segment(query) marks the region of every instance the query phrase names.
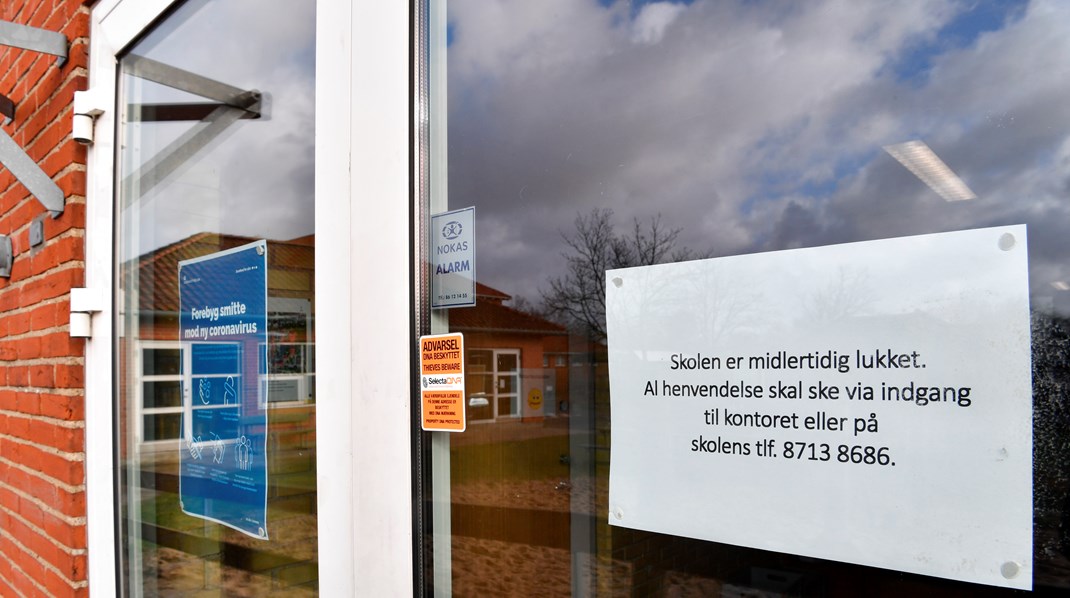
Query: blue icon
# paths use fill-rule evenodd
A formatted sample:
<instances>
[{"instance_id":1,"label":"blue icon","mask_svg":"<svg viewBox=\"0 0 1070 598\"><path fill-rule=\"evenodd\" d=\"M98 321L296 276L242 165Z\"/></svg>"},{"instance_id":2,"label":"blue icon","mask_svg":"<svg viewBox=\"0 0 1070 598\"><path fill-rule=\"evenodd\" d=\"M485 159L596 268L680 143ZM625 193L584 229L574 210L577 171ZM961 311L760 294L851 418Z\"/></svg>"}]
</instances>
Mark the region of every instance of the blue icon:
<instances>
[{"instance_id":1,"label":"blue icon","mask_svg":"<svg viewBox=\"0 0 1070 598\"><path fill-rule=\"evenodd\" d=\"M443 226L442 233L443 237L449 240L455 239L461 235L463 231L463 227L459 221L450 221Z\"/></svg>"}]
</instances>

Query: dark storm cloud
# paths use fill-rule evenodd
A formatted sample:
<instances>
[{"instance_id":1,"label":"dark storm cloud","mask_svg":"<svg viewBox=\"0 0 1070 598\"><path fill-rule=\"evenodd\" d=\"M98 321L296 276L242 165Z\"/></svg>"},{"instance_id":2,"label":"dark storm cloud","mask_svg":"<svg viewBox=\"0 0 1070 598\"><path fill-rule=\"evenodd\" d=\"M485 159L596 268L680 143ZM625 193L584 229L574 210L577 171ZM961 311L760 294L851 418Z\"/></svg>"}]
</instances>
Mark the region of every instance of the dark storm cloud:
<instances>
[{"instance_id":1,"label":"dark storm cloud","mask_svg":"<svg viewBox=\"0 0 1070 598\"><path fill-rule=\"evenodd\" d=\"M683 228L681 243L720 255L1025 222L1041 231L1069 219L1064 184L1070 104L1068 8L1059 2L1039 2L1007 13L1002 23L968 36L959 31L971 6L964 2L929 0L888 4L877 2L651 3L631 12L621 1L606 7L592 1L498 2L451 0L450 19L454 34L449 53L450 206L476 205L481 235L480 279L530 297L546 277L560 272L560 231L568 232L576 215L600 206L613 208L621 226L662 212L665 223ZM921 138L981 197L974 201L949 205L883 151L881 146ZM1034 272L1056 269L1068 244L1052 241L1036 247Z\"/></svg>"}]
</instances>

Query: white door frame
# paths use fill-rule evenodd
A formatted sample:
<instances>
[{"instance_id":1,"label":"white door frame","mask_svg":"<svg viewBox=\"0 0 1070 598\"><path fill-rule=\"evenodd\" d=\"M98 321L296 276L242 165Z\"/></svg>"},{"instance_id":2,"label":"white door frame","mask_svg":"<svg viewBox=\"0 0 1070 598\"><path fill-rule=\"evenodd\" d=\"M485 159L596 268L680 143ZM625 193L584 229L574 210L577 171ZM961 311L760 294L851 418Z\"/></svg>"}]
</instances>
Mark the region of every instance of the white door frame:
<instances>
[{"instance_id":1,"label":"white door frame","mask_svg":"<svg viewBox=\"0 0 1070 598\"><path fill-rule=\"evenodd\" d=\"M410 150L412 123L410 111L410 7L404 2L370 3L322 2L317 5L316 141L317 333L317 416L318 462L319 568L321 591L327 595L411 595L413 591L413 528L410 387L412 299L411 262L412 247ZM93 335L86 344L86 491L90 591L93 596L116 596L118 585L116 562L116 495L114 399L115 260L116 56L167 11L177 0L102 0L91 8L89 88L103 113L95 121L95 141L87 155L86 287L110 299L108 308L92 315Z\"/></svg>"}]
</instances>

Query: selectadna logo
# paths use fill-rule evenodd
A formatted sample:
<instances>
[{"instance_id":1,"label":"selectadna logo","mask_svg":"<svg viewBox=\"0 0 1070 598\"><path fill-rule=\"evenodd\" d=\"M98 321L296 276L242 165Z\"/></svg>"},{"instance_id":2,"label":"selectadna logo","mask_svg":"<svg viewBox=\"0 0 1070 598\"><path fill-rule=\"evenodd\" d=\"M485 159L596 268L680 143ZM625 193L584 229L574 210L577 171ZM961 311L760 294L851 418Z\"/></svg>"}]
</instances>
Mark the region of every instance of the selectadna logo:
<instances>
[{"instance_id":1,"label":"selectadna logo","mask_svg":"<svg viewBox=\"0 0 1070 598\"><path fill-rule=\"evenodd\" d=\"M461 235L463 231L463 227L461 223L457 221L450 221L443 226L442 233L443 237L449 240L455 239Z\"/></svg>"},{"instance_id":2,"label":"selectadna logo","mask_svg":"<svg viewBox=\"0 0 1070 598\"><path fill-rule=\"evenodd\" d=\"M428 388L430 386L453 385L462 383L464 379L460 376L448 376L444 377L441 376L437 377L424 377L422 381L424 388Z\"/></svg>"}]
</instances>

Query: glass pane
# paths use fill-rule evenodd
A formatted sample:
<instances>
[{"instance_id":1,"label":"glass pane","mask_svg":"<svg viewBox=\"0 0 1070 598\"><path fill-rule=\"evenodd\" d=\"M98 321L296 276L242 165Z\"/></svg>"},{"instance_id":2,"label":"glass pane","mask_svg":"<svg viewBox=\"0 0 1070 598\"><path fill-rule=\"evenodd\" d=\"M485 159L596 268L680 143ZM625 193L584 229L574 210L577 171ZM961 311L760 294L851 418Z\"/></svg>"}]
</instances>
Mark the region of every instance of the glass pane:
<instances>
[{"instance_id":1,"label":"glass pane","mask_svg":"<svg viewBox=\"0 0 1070 598\"><path fill-rule=\"evenodd\" d=\"M147 442L163 440L177 440L180 435L181 414L175 413L167 413L163 414L145 415L143 419L144 424L144 441Z\"/></svg>"},{"instance_id":2,"label":"glass pane","mask_svg":"<svg viewBox=\"0 0 1070 598\"><path fill-rule=\"evenodd\" d=\"M470 386L494 354L494 393L481 386L495 412L463 432L428 441L429 494L449 497L424 532L433 554L435 595L715 596L1010 595L1022 580L1052 595L1069 588L1070 454L1066 421L1070 324L1070 205L1067 201L1070 122L1070 6L1056 1L937 2L571 1L485 3L478 0L431 1L431 19L445 13L429 63L447 66L430 77L433 147L448 171L426 205L429 214L475 206L478 269L477 306L448 311L448 331L464 332ZM610 357L622 329L607 330L606 296L643 283L623 332L634 345L629 364L669 363L685 338L708 339L703 355L746 355L745 347L808 342L834 330L844 342L878 345L886 334L941 348L949 329L975 330L988 324L1017 330L982 346L941 349L950 363L994 346L1003 369L1017 346L1027 361L1012 376L1033 391L988 397L987 406L1013 404L1025 447L1014 510L1032 525L1001 516L955 529L959 545L942 553L954 566L931 566L924 553L859 532L873 521L904 530L926 513L947 512L952 520L979 502L1011 494L994 482L960 500L944 478L908 473L901 460L894 474L857 471L882 462L876 441L886 439L929 460L950 463L985 443L979 429L1003 424L978 403L915 401L910 426L882 426L879 433L825 430L834 462L822 470L821 445L785 448L786 432L761 430L778 448L743 461L753 472L744 484L728 453L691 449L744 434L717 422L714 409L739 406L739 413L780 414L768 398L748 401L674 395L610 384ZM970 285L996 275L988 262L955 270L941 280L923 282L948 265L940 259L904 261L882 241L908 238L908 249L978 229L1022 230L1027 230L1017 316L981 317L1002 300L1001 289L975 295ZM634 504L634 511L670 512L684 521L674 528L625 526L632 513L610 509L610 460L662 447L678 451L644 468L683 485L677 501ZM821 292L808 294L816 248L830 248L844 264L871 250L862 270L832 269ZM1026 537L1023 559L968 560L973 536L1001 542ZM757 474L765 475L789 506L774 514L764 510ZM981 482L1001 471L1008 456L995 451L968 474ZM681 267L673 283L636 281L637 273L664 272L670 263ZM645 499L666 492L652 477L627 479ZM687 379L710 385L735 378L711 367ZM648 399L645 419L618 408L628 396ZM863 502L864 490L893 478L889 498ZM718 280L715 269L743 258L755 266ZM742 531L730 537L703 529L715 516ZM769 532L762 522L786 514L795 528ZM949 426L936 409L952 404L965 416ZM606 271L657 265L615 281ZM937 545L939 532L922 528L919 545ZM823 410L816 399L803 398L800 416ZM877 565L860 556L877 553L903 566ZM820 478L826 500L805 502ZM936 429L967 442L949 447ZM935 374L918 367L915 388ZM962 572L985 570L988 582ZM968 472L946 468L950 480Z\"/></svg>"},{"instance_id":3,"label":"glass pane","mask_svg":"<svg viewBox=\"0 0 1070 598\"><path fill-rule=\"evenodd\" d=\"M506 417L514 415L516 411L514 406L515 396L498 396L498 417Z\"/></svg>"},{"instance_id":4,"label":"glass pane","mask_svg":"<svg viewBox=\"0 0 1070 598\"><path fill-rule=\"evenodd\" d=\"M315 3L283 0L190 0L181 4L120 57L121 152L119 173L118 253L121 257L122 339L117 349L118 377L121 584L126 595L313 595L318 593L316 506L314 149Z\"/></svg>"},{"instance_id":5,"label":"glass pane","mask_svg":"<svg viewBox=\"0 0 1070 598\"><path fill-rule=\"evenodd\" d=\"M147 381L143 383L143 407L147 409L171 407L181 407L181 383L178 379L166 381Z\"/></svg>"},{"instance_id":6,"label":"glass pane","mask_svg":"<svg viewBox=\"0 0 1070 598\"><path fill-rule=\"evenodd\" d=\"M507 353L499 353L497 356L497 370L499 374L517 371L517 357L515 354Z\"/></svg>"},{"instance_id":7,"label":"glass pane","mask_svg":"<svg viewBox=\"0 0 1070 598\"><path fill-rule=\"evenodd\" d=\"M155 375L178 375L180 372L180 352L178 348L169 349L165 348L151 348L143 350L144 368L144 375L148 376Z\"/></svg>"}]
</instances>

